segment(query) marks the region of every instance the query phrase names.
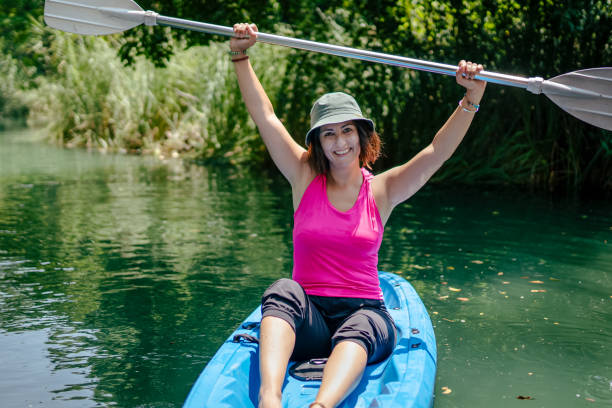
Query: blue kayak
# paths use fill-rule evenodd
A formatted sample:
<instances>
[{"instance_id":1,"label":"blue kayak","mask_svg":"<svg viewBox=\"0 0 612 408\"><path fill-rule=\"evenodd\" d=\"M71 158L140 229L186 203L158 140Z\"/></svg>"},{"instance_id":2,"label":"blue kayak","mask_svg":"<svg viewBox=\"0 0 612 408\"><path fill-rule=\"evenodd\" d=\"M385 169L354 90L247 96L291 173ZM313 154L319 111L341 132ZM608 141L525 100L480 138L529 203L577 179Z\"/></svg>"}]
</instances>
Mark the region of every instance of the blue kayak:
<instances>
[{"instance_id":1,"label":"blue kayak","mask_svg":"<svg viewBox=\"0 0 612 408\"><path fill-rule=\"evenodd\" d=\"M379 277L385 303L399 330L399 341L391 356L381 363L368 365L360 384L338 407L346 408L400 407L427 408L433 406L437 353L434 333L431 321L423 303L414 289L405 279L392 273L380 272ZM261 319L261 311L259 306L226 341L206 366L194 384L184 404L184 408L206 407L225 408L258 407L259 376L258 349L259 323ZM299 379L290 373L293 363L290 363L283 389L283 407L290 408L306 407L314 400L321 381Z\"/></svg>"}]
</instances>

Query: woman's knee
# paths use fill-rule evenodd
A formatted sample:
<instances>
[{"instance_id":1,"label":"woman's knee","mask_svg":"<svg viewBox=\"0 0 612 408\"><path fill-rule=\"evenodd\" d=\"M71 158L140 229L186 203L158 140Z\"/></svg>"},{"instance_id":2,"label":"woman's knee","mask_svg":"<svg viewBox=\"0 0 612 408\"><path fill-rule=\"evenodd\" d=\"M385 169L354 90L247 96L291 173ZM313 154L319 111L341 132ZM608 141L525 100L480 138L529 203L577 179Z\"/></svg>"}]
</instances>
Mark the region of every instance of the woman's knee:
<instances>
[{"instance_id":1,"label":"woman's knee","mask_svg":"<svg viewBox=\"0 0 612 408\"><path fill-rule=\"evenodd\" d=\"M264 293L262 297L262 304L270 298L279 298L286 299L290 301L296 301L300 302L306 300L306 295L302 287L294 280L286 278L281 278L269 286Z\"/></svg>"},{"instance_id":2,"label":"woman's knee","mask_svg":"<svg viewBox=\"0 0 612 408\"><path fill-rule=\"evenodd\" d=\"M290 279L282 278L271 284L262 296L262 316L269 315L279 317L290 322L295 329L304 318L307 307L307 296L302 287L296 282Z\"/></svg>"},{"instance_id":3,"label":"woman's knee","mask_svg":"<svg viewBox=\"0 0 612 408\"><path fill-rule=\"evenodd\" d=\"M351 340L361 345L367 350L368 358L368 364L378 362L388 357L392 352L395 346L396 340L396 331L392 319L385 313L379 310L368 309L366 308L358 311L344 321L333 336L333 343L336 344L343 340Z\"/></svg>"}]
</instances>

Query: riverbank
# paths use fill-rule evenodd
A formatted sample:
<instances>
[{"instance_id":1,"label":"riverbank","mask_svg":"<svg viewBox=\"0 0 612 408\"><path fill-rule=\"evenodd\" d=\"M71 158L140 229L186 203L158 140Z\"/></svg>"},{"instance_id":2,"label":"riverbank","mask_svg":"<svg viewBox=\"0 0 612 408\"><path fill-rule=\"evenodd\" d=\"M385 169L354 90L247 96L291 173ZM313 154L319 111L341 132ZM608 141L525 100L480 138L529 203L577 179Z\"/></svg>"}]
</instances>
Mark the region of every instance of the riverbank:
<instances>
[{"instance_id":1,"label":"riverbank","mask_svg":"<svg viewBox=\"0 0 612 408\"><path fill-rule=\"evenodd\" d=\"M184 44L175 44L178 53L161 69L145 58L136 58L133 66L125 67L116 53L125 41L118 37L105 38L76 36L40 27L41 36L48 35L52 38L45 52L49 66L56 67L56 72L35 79L36 87L27 92L29 113L28 122L32 128L44 127L53 143L68 147L83 147L108 152L155 155L161 158L179 156L204 160L224 161L231 165L254 161L255 166L263 161L253 150L260 148L255 128L243 106L231 64L226 54L228 44L214 43L206 47L193 47L185 49ZM262 77L263 85L273 88L271 82L284 74L283 53L262 45L253 54L253 61L268 61L273 58L277 61Z\"/></svg>"},{"instance_id":2,"label":"riverbank","mask_svg":"<svg viewBox=\"0 0 612 408\"><path fill-rule=\"evenodd\" d=\"M273 167L254 126L243 106L227 53L227 42L207 41L207 45L185 47L198 41L178 38L176 32L157 27L154 32L174 54L159 59L147 48L153 31L148 29L134 36L81 37L46 28L39 19L32 21L26 45L18 53L22 61L3 55L0 76L8 78L0 92L6 118L27 113L29 126L46 129L52 142L67 147L83 147L109 152L154 155L160 158L181 157L254 171ZM457 152L435 176L434 182L488 187L501 187L584 195L612 193L612 133L575 120L544 97L490 84L475 122ZM341 90L355 95L367 115L374 119L383 138L385 152L375 171L404 162L425 146L455 108L462 90L449 78L402 69L259 44L251 51L251 60L284 124L300 144L307 126L310 103L324 92ZM379 24L368 9L352 15L345 9L316 10L312 34L315 40L420 57L424 56L446 62L473 52L466 39L444 30L433 33L444 20L437 21L435 15L443 15L449 21L481 21L486 12L474 8L466 17L446 8L428 10L426 21L415 17L417 8L404 11L411 24L397 28L405 37L383 35L388 26ZM488 69L511 73L521 68L526 75L553 75L581 67L563 57L571 45L547 24L538 40L526 34L538 27L521 27L495 14L479 37ZM593 40L583 42L584 64L603 64L608 48L600 54L592 53L606 33L586 23L606 13L591 8L575 29L582 33L594 29ZM532 53L504 48L505 40L495 37L499 32L512 33L527 50L552 41L560 44L557 54L535 61ZM270 31L291 36L305 36L301 24L283 25L270 16L276 25L269 26ZM138 36L144 49L136 47ZM533 25L543 24L534 17ZM23 69L26 58L31 64ZM469 31L476 38L478 33Z\"/></svg>"}]
</instances>

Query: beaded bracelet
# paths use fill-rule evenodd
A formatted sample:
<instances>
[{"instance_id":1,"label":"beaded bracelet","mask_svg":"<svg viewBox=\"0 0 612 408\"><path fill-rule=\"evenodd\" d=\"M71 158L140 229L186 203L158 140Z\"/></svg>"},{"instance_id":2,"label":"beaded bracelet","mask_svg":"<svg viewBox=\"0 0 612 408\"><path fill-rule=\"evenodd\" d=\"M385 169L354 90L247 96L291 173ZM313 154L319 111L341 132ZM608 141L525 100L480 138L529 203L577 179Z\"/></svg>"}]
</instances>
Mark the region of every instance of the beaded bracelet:
<instances>
[{"instance_id":1,"label":"beaded bracelet","mask_svg":"<svg viewBox=\"0 0 612 408\"><path fill-rule=\"evenodd\" d=\"M468 100L467 99L467 104L475 108L475 110L468 109L462 105L463 98L459 100L458 104L462 109L462 110L467 112L474 113L478 112L480 106L479 104L475 104Z\"/></svg>"},{"instance_id":2,"label":"beaded bracelet","mask_svg":"<svg viewBox=\"0 0 612 408\"><path fill-rule=\"evenodd\" d=\"M232 50L228 51L229 55L232 56L242 55L246 55L247 53L247 49L240 51L234 51Z\"/></svg>"}]
</instances>

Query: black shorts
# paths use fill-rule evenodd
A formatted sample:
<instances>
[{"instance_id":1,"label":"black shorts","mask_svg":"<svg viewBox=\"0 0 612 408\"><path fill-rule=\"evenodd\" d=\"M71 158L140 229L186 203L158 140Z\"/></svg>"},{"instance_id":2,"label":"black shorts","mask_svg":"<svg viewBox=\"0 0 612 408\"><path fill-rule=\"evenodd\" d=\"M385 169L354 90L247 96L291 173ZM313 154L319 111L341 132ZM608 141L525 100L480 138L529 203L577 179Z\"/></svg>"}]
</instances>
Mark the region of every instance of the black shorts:
<instances>
[{"instance_id":1,"label":"black shorts","mask_svg":"<svg viewBox=\"0 0 612 408\"><path fill-rule=\"evenodd\" d=\"M350 340L362 346L368 353L368 364L382 361L391 354L397 340L395 325L382 300L338 297L309 296L296 281L284 278L273 283L265 292L262 298L262 317L275 316L288 322L296 333L296 342L291 360L298 361L329 356L334 346L341 341Z\"/></svg>"}]
</instances>

